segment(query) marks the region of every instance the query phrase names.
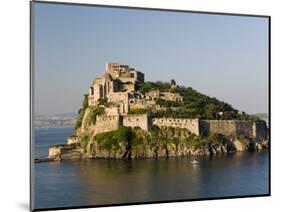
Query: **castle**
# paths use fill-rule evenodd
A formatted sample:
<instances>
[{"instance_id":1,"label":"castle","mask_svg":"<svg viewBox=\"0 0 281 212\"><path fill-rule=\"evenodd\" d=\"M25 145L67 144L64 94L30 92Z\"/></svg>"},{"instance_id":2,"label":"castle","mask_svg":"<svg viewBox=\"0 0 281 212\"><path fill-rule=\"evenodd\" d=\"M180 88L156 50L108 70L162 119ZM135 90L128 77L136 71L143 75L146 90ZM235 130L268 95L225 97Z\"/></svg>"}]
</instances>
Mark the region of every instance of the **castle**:
<instances>
[{"instance_id":1,"label":"castle","mask_svg":"<svg viewBox=\"0 0 281 212\"><path fill-rule=\"evenodd\" d=\"M152 117L146 113L142 114L131 114L129 110L138 109L144 109L151 108L155 110L161 110L165 109L156 104L156 100L160 98L164 100L182 102L183 98L179 93L167 92L162 92L158 90L150 90L142 94L139 90L140 86L144 83L144 74L127 65L123 65L116 63L107 63L105 67L105 72L103 76L95 79L90 87L88 95L88 106L104 106L105 114L96 116L96 124L87 128L82 124L82 132L91 129L96 134L115 130L122 126L131 127L139 127L147 131L154 125L161 127L175 127L188 129L193 134L198 135L212 133L219 133L228 136L246 136L258 140L262 140L267 134L267 128L265 122L246 121L236 120L214 120L188 119L183 118L161 117L162 118ZM177 87L177 86L174 80L170 85L171 89ZM71 144L73 141L69 141Z\"/></svg>"},{"instance_id":2,"label":"castle","mask_svg":"<svg viewBox=\"0 0 281 212\"><path fill-rule=\"evenodd\" d=\"M127 65L123 65L116 63L108 63L105 67L105 72L103 76L95 79L91 85L87 96L88 106L84 108L81 117L82 120L78 120L80 124L75 133L67 140L67 144L52 146L49 149L49 159L56 158L62 156L67 159L69 153L76 154L78 150L76 144L81 143L85 135L95 135L105 132L113 131L123 126L128 127L138 127L148 132L154 125L160 128L167 127L188 129L188 135L193 134L197 136L206 135L212 133L224 135L234 143L236 148L240 151L251 147L243 147L247 144L243 144L239 141L237 145L237 138L247 138L259 146L259 149L263 147L264 143L268 138L268 130L265 121L237 120L205 120L197 118L191 119L167 117L154 117L143 111L148 111L147 108L155 111L168 109L157 104L159 100L163 100L180 103L186 100L179 93L171 92L177 87L176 83L173 79L170 84L165 84L168 86L165 92L157 89L152 89L140 90L144 84L144 74ZM95 121L92 121L92 111L97 108L104 109L101 115L95 114ZM112 157L109 155L104 155L95 145L96 157ZM182 153L178 153L173 155L191 154L190 153L188 149L182 149ZM87 146L87 151L94 147L93 143L89 142ZM145 153L148 157L155 157L149 154L150 150ZM215 151L221 152L221 146L218 146L218 150ZM140 110L136 113L132 113L133 110ZM176 111L178 107L172 108ZM124 158L119 155L117 158ZM194 151L192 154L198 154ZM160 149L159 155L162 154Z\"/></svg>"},{"instance_id":3,"label":"castle","mask_svg":"<svg viewBox=\"0 0 281 212\"><path fill-rule=\"evenodd\" d=\"M111 106L106 108L106 115L125 115L129 113L129 109L142 108L156 108L157 106L155 100L159 98L166 100L173 101L182 101L183 97L177 93L167 92L161 92L158 90L152 90L144 94L137 90L144 81L144 74L132 68L127 65L123 65L116 63L107 63L105 67L105 72L103 76L95 79L90 87L88 94L88 104L91 106L95 106L101 103L106 101ZM177 85L173 84L170 86L173 87Z\"/></svg>"}]
</instances>

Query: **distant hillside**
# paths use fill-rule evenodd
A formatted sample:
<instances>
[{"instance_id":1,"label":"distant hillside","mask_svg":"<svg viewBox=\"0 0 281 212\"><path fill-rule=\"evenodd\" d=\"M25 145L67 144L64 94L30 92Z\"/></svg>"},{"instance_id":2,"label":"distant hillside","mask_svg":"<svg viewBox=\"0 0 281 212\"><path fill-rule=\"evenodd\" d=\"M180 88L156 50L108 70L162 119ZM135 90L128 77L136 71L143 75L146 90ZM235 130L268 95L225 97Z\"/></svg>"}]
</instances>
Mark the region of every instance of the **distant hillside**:
<instances>
[{"instance_id":1,"label":"distant hillside","mask_svg":"<svg viewBox=\"0 0 281 212\"><path fill-rule=\"evenodd\" d=\"M34 119L34 124L36 127L47 126L58 126L75 125L76 123L76 119L77 121L78 114L74 113L60 113L62 114L50 115L36 115Z\"/></svg>"},{"instance_id":2,"label":"distant hillside","mask_svg":"<svg viewBox=\"0 0 281 212\"><path fill-rule=\"evenodd\" d=\"M257 116L262 119L264 120L269 118L268 114L266 113L258 113L254 114L251 114Z\"/></svg>"},{"instance_id":3,"label":"distant hillside","mask_svg":"<svg viewBox=\"0 0 281 212\"><path fill-rule=\"evenodd\" d=\"M66 113L61 113L53 115L56 117L63 118L77 118L77 116L78 116L76 112L70 112Z\"/></svg>"},{"instance_id":4,"label":"distant hillside","mask_svg":"<svg viewBox=\"0 0 281 212\"><path fill-rule=\"evenodd\" d=\"M266 113L257 113L255 114L251 114L258 117L262 120L266 121L267 125L269 121L269 115Z\"/></svg>"}]
</instances>

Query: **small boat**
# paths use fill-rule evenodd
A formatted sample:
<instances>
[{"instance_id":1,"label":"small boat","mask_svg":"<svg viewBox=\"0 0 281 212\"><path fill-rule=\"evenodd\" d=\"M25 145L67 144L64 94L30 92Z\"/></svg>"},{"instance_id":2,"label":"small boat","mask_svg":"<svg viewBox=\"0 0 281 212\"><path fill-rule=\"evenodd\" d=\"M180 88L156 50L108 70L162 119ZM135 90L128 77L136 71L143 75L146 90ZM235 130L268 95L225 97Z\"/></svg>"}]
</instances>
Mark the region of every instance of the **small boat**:
<instances>
[{"instance_id":1,"label":"small boat","mask_svg":"<svg viewBox=\"0 0 281 212\"><path fill-rule=\"evenodd\" d=\"M200 162L194 159L190 161L190 163L195 164L199 164Z\"/></svg>"}]
</instances>

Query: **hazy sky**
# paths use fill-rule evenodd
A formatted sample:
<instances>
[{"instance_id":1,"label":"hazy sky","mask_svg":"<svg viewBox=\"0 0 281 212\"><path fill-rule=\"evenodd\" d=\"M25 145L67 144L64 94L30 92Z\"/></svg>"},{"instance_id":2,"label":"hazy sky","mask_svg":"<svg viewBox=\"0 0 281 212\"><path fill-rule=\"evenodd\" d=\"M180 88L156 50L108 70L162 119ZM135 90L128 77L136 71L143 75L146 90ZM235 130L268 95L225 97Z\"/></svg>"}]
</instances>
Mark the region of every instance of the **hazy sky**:
<instances>
[{"instance_id":1,"label":"hazy sky","mask_svg":"<svg viewBox=\"0 0 281 212\"><path fill-rule=\"evenodd\" d=\"M104 66L106 62L114 61L131 66L144 73L146 81L170 81L173 77L179 85L190 86L203 93L227 102L237 109L251 113L264 112L268 111L268 22L266 18L232 16L183 13L141 10L104 8L36 3L34 7L35 15L34 47L35 99L35 114L53 114L69 112L77 112L81 105L83 97L93 80L104 72Z\"/></svg>"}]
</instances>

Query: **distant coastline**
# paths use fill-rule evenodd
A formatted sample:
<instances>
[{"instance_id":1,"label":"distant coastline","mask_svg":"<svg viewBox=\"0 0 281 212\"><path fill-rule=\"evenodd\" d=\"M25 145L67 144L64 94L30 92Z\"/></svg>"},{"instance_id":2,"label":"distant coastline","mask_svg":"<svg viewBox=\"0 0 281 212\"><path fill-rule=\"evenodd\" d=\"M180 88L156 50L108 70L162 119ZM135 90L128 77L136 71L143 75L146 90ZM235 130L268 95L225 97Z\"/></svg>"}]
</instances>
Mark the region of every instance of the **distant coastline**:
<instances>
[{"instance_id":1,"label":"distant coastline","mask_svg":"<svg viewBox=\"0 0 281 212\"><path fill-rule=\"evenodd\" d=\"M74 125L43 125L39 126L34 126L35 131L37 129L48 129L63 128L73 128L76 126Z\"/></svg>"},{"instance_id":2,"label":"distant coastline","mask_svg":"<svg viewBox=\"0 0 281 212\"><path fill-rule=\"evenodd\" d=\"M33 121L34 127L53 127L58 126L56 127L63 126L73 126L76 124L77 118L77 114L75 113L60 113L62 114L50 115L35 115L34 122Z\"/></svg>"}]
</instances>

